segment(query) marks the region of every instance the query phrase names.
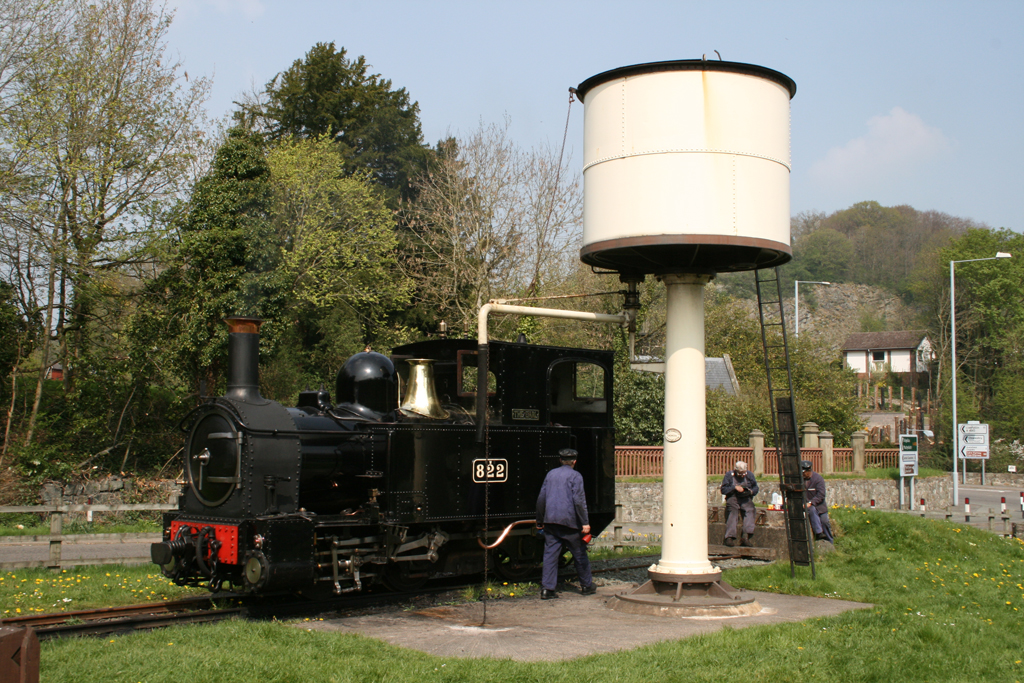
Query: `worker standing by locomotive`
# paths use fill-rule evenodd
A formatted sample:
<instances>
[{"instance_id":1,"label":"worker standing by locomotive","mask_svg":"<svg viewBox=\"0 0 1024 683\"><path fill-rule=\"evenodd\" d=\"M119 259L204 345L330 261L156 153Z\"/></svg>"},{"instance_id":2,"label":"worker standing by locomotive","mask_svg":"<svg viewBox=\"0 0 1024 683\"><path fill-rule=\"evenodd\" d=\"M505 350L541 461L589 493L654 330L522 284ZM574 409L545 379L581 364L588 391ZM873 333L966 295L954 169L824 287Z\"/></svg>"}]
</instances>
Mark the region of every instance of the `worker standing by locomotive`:
<instances>
[{"instance_id":1,"label":"worker standing by locomotive","mask_svg":"<svg viewBox=\"0 0 1024 683\"><path fill-rule=\"evenodd\" d=\"M566 545L572 554L581 585L581 594L590 595L595 593L587 550L582 537L590 532L590 528L582 475L574 470L578 455L577 450L566 448L559 451L561 466L553 469L546 475L537 502L537 528L544 531L545 541L543 564L541 599L545 600L559 597L556 591L559 559Z\"/></svg>"}]
</instances>

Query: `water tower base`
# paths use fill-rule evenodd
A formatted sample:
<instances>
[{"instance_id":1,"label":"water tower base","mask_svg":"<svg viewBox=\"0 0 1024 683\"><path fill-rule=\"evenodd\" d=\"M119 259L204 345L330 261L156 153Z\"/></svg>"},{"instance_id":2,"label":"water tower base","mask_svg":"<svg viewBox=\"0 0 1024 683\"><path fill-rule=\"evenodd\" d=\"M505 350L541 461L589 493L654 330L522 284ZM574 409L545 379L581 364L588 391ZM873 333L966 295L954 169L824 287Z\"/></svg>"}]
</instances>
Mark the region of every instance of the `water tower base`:
<instances>
[{"instance_id":1,"label":"water tower base","mask_svg":"<svg viewBox=\"0 0 1024 683\"><path fill-rule=\"evenodd\" d=\"M674 617L708 617L751 616L759 613L762 609L756 599L746 597L730 585L720 580L721 572L703 575L676 575L649 571L650 580L631 593L618 595L608 606L612 609L625 613Z\"/></svg>"}]
</instances>

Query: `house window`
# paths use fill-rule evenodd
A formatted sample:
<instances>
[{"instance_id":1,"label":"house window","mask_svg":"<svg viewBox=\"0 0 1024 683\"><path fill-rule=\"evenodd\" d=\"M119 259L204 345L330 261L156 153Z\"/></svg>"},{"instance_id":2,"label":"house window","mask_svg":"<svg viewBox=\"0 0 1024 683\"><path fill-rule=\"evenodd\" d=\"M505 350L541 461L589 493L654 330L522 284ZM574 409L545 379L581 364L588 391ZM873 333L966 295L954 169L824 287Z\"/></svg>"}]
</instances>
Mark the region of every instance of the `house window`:
<instances>
[{"instance_id":1,"label":"house window","mask_svg":"<svg viewBox=\"0 0 1024 683\"><path fill-rule=\"evenodd\" d=\"M885 362L885 351L872 351L872 360L876 362Z\"/></svg>"}]
</instances>

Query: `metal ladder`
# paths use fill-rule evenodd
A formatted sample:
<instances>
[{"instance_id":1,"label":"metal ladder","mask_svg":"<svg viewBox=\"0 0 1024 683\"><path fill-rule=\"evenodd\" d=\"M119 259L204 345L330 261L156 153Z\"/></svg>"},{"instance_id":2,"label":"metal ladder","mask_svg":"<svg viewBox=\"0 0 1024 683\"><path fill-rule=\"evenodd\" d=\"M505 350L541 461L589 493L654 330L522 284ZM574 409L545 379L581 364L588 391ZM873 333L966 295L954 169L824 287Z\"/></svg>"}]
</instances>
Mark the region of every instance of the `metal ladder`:
<instances>
[{"instance_id":1,"label":"metal ladder","mask_svg":"<svg viewBox=\"0 0 1024 683\"><path fill-rule=\"evenodd\" d=\"M813 551L813 540L804 505L804 481L800 465L801 459L794 405L794 396L779 272L778 267L771 269L760 269L755 271L759 315L775 441L778 452L780 487L784 501L784 513L790 560L791 576L795 576L795 565L811 566L812 578L816 578Z\"/></svg>"}]
</instances>

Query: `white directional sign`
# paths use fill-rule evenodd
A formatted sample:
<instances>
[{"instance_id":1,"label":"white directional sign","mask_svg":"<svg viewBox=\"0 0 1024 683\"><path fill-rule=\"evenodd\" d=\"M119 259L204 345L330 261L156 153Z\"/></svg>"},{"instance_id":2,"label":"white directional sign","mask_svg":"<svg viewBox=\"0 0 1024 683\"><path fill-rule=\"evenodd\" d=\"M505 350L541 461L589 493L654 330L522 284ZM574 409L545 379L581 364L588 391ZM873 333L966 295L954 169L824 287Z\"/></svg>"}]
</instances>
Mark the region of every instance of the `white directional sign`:
<instances>
[{"instance_id":1,"label":"white directional sign","mask_svg":"<svg viewBox=\"0 0 1024 683\"><path fill-rule=\"evenodd\" d=\"M900 471L900 477L914 477L918 476L918 436L915 434L900 434L900 461L899 465Z\"/></svg>"},{"instance_id":2,"label":"white directional sign","mask_svg":"<svg viewBox=\"0 0 1024 683\"><path fill-rule=\"evenodd\" d=\"M965 424L959 424L957 432L958 440L958 452L961 459L989 459L989 425L973 421Z\"/></svg>"}]
</instances>

